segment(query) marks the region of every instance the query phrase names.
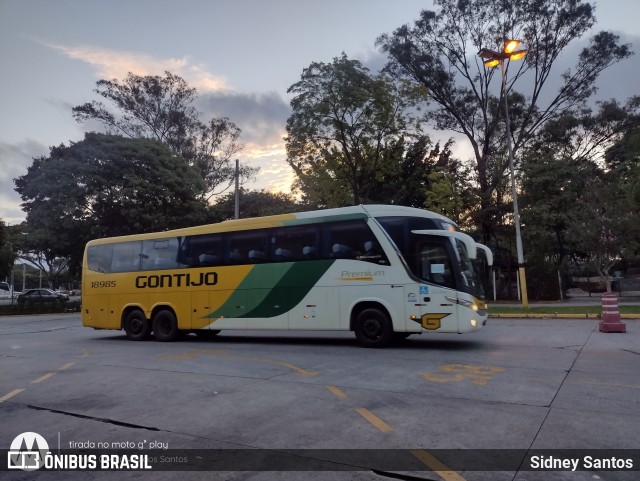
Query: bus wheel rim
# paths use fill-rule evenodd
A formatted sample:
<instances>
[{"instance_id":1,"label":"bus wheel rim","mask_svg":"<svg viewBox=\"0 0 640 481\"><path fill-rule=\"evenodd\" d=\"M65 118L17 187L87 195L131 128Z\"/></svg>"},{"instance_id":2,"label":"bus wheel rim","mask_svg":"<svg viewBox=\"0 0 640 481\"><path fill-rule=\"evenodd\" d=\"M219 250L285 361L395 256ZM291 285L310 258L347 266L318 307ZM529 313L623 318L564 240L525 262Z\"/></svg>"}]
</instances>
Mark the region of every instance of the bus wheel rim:
<instances>
[{"instance_id":1,"label":"bus wheel rim","mask_svg":"<svg viewBox=\"0 0 640 481\"><path fill-rule=\"evenodd\" d=\"M367 339L372 340L378 340L381 336L382 330L382 326L380 322L376 319L366 319L363 324L363 333Z\"/></svg>"}]
</instances>

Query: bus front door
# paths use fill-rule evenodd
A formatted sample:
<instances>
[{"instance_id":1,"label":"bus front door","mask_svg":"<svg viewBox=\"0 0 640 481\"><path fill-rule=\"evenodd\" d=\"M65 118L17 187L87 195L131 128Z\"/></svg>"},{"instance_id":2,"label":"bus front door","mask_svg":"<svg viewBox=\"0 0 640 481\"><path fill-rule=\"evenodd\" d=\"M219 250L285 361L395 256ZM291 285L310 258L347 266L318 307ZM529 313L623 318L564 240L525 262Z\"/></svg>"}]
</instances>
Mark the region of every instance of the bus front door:
<instances>
[{"instance_id":1,"label":"bus front door","mask_svg":"<svg viewBox=\"0 0 640 481\"><path fill-rule=\"evenodd\" d=\"M454 253L449 239L445 237L420 235L417 243L416 272L420 279L424 281L420 286L421 324L424 330L436 332L458 332L458 302L456 285Z\"/></svg>"}]
</instances>

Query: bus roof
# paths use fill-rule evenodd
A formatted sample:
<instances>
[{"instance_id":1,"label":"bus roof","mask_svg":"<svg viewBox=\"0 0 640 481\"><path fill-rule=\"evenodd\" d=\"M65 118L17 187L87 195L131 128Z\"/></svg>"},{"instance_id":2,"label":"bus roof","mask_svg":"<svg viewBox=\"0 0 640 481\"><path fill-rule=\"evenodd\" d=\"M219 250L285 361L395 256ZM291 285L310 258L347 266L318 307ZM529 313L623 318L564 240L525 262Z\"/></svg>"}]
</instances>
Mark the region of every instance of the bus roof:
<instances>
[{"instance_id":1,"label":"bus roof","mask_svg":"<svg viewBox=\"0 0 640 481\"><path fill-rule=\"evenodd\" d=\"M409 207L393 205L371 204L291 213L249 218L227 220L216 224L208 224L166 231L97 239L90 241L90 245L127 240L138 240L155 239L163 237L171 237L220 232L226 232L293 225L302 225L310 223L327 222L374 217L399 216L420 217L433 218L445 221L450 224L456 225L453 221L442 215L427 210Z\"/></svg>"}]
</instances>

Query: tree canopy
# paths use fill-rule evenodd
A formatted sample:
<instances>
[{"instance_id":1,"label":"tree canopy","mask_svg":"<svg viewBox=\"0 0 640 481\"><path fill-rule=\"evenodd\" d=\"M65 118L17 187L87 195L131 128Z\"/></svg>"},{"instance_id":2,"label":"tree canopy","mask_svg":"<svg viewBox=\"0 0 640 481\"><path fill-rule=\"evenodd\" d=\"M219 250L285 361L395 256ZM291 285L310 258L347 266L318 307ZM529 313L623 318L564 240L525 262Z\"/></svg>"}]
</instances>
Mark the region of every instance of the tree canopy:
<instances>
[{"instance_id":1,"label":"tree canopy","mask_svg":"<svg viewBox=\"0 0 640 481\"><path fill-rule=\"evenodd\" d=\"M454 212L446 199L453 196L448 179L449 171L454 163L451 158L450 144L433 146L428 136L421 132L411 109L414 93L403 89L381 74L374 75L358 61L349 59L344 53L329 63L314 62L303 71L300 81L292 85L287 91L295 95L291 102L293 111L287 122L287 161L297 175L296 187L304 196L305 202L320 207L333 207L363 203L388 203L431 208L459 216L462 207Z\"/></svg>"},{"instance_id":2,"label":"tree canopy","mask_svg":"<svg viewBox=\"0 0 640 481\"><path fill-rule=\"evenodd\" d=\"M582 104L595 90L595 82L601 71L632 54L628 45L620 45L618 36L610 32L597 33L578 56L575 67L561 74L560 86L548 102L543 102L541 94L548 84L561 53L575 40L583 36L595 23L594 8L590 3L577 0L516 0L509 2L498 0L435 0L436 11L424 10L413 26L405 25L378 38L377 45L391 58L385 70L396 78L425 88L424 102L429 102L428 118L436 128L461 133L468 139L473 151L480 203L479 221L485 242L489 242L495 225L500 223L491 213L499 212L495 205L496 190L508 165L503 117L502 104L504 96L509 95L513 147L516 154L546 122ZM498 98L492 93L491 82L497 71L485 67L477 54L483 47L501 51L506 38L516 38L523 41L528 52L523 61L512 64L506 62L506 83ZM526 75L531 79L529 90L523 94L515 92L515 84Z\"/></svg>"},{"instance_id":3,"label":"tree canopy","mask_svg":"<svg viewBox=\"0 0 640 481\"><path fill-rule=\"evenodd\" d=\"M15 179L16 189L23 199L22 207L27 213L27 227L32 251L48 252L48 258L69 257L73 265L79 265L84 245L90 238L163 230L199 223L204 219L205 205L198 195L202 188L202 181L196 170L158 141L145 139L131 139L107 134L87 133L83 141L51 148L48 156L36 158L26 174Z\"/></svg>"},{"instance_id":4,"label":"tree canopy","mask_svg":"<svg viewBox=\"0 0 640 481\"><path fill-rule=\"evenodd\" d=\"M80 122L95 120L105 125L110 132L132 138L149 138L162 142L174 153L182 157L192 166L197 168L204 182L202 195L206 200L230 187L234 181L235 171L232 159L243 148L239 140L241 131L229 118L213 118L206 122L200 120L201 114L193 105L197 97L196 89L190 87L182 77L166 71L164 76L141 76L130 73L123 81L113 80L99 80L94 92L110 103L111 109L102 102L94 101L74 107L72 111L75 119ZM257 170L243 165L242 176L247 178L255 174Z\"/></svg>"},{"instance_id":5,"label":"tree canopy","mask_svg":"<svg viewBox=\"0 0 640 481\"><path fill-rule=\"evenodd\" d=\"M287 161L298 177L298 187L315 203L325 206L349 205L369 201L379 180L388 172L389 166L398 160L398 155L403 150L397 148L408 131L408 119L404 111L406 100L393 85L380 76L373 76L359 61L349 59L343 54L329 63L314 62L303 71L300 81L289 87L288 93L294 94L291 104L293 111L287 122L287 134L286 140Z\"/></svg>"}]
</instances>

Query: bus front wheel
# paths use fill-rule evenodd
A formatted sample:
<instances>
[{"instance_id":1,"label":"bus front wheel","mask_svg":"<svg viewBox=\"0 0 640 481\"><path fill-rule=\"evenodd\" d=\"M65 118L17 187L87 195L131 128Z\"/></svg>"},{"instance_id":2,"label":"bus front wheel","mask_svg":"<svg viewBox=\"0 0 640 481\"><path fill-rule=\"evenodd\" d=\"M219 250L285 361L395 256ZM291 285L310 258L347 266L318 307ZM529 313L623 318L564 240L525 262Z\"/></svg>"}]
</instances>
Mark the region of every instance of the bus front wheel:
<instances>
[{"instance_id":1,"label":"bus front wheel","mask_svg":"<svg viewBox=\"0 0 640 481\"><path fill-rule=\"evenodd\" d=\"M124 318L124 329L127 336L130 340L138 341L145 340L150 336L151 330L151 324L142 311L138 310L133 310Z\"/></svg>"},{"instance_id":2,"label":"bus front wheel","mask_svg":"<svg viewBox=\"0 0 640 481\"><path fill-rule=\"evenodd\" d=\"M179 333L178 329L176 316L171 311L164 309L166 310L161 310L156 313L153 318L153 331L155 340L163 342L172 341L176 339Z\"/></svg>"},{"instance_id":3,"label":"bus front wheel","mask_svg":"<svg viewBox=\"0 0 640 481\"><path fill-rule=\"evenodd\" d=\"M381 310L376 308L366 308L357 315L354 328L356 337L360 344L365 347L383 347L389 344L393 337L393 329L389 318L387 314Z\"/></svg>"}]
</instances>

